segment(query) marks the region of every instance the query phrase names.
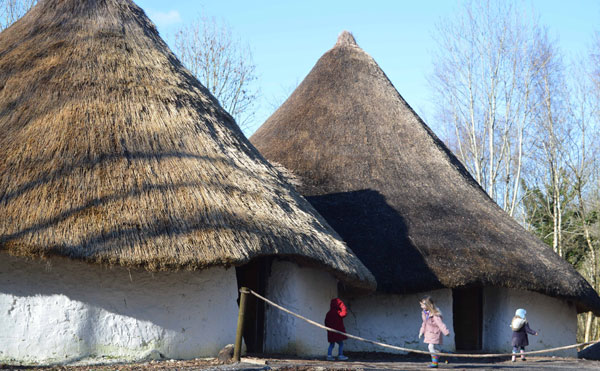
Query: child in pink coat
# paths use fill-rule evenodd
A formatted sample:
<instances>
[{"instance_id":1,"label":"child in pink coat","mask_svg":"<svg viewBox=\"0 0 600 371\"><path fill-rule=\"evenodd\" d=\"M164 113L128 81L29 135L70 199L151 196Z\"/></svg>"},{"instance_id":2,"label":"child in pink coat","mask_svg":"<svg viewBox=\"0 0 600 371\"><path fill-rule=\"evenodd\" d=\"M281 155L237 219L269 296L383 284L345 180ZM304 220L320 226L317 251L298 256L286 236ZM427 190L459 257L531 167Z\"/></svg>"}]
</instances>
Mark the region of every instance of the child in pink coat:
<instances>
[{"instance_id":1,"label":"child in pink coat","mask_svg":"<svg viewBox=\"0 0 600 371\"><path fill-rule=\"evenodd\" d=\"M419 334L419 338L424 335L424 343L428 343L428 349L430 353L438 352L435 345L443 344L442 334L446 336L449 336L449 331L443 321L440 310L435 305L431 297L425 296L420 301L420 305L422 310L422 325ZM438 368L439 356L431 354L432 362L429 366L431 368Z\"/></svg>"}]
</instances>

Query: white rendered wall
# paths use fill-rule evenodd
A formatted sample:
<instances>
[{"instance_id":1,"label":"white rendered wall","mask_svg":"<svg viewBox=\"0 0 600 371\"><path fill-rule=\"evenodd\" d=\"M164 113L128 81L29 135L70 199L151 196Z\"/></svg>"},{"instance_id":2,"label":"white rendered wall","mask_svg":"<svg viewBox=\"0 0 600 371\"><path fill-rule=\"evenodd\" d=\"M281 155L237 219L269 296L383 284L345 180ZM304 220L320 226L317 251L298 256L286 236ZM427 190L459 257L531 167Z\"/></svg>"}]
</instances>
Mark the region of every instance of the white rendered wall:
<instances>
[{"instance_id":1,"label":"white rendered wall","mask_svg":"<svg viewBox=\"0 0 600 371\"><path fill-rule=\"evenodd\" d=\"M540 350L574 344L576 343L577 323L577 315L575 306L565 301L537 293L525 291L501 288L484 288L484 305L483 344L484 350L490 352L512 352L511 340L512 332L509 326L517 308L524 308L527 312L526 316L530 326L533 330L539 332L539 336L528 335L530 345L526 347L526 351ZM576 348L542 355L546 356L551 355L570 357L577 357Z\"/></svg>"},{"instance_id":2,"label":"white rendered wall","mask_svg":"<svg viewBox=\"0 0 600 371\"><path fill-rule=\"evenodd\" d=\"M331 274L317 269L301 267L294 263L275 260L272 265L267 290L267 298L290 310L316 322L323 324L325 316L329 308L331 299L337 297L337 280ZM326 331L279 310L266 304L265 323L265 352L309 356L321 356L326 355L328 345Z\"/></svg>"},{"instance_id":3,"label":"white rendered wall","mask_svg":"<svg viewBox=\"0 0 600 371\"><path fill-rule=\"evenodd\" d=\"M49 259L45 261L16 258L0 252L0 362L49 363L65 363L89 357L104 357L131 360L143 358L152 351L158 351L167 358L188 359L203 356L215 356L224 345L234 342L238 309L235 269L214 268L195 272L184 271L167 273L157 273L119 268L109 269L61 258Z\"/></svg>"},{"instance_id":4,"label":"white rendered wall","mask_svg":"<svg viewBox=\"0 0 600 371\"><path fill-rule=\"evenodd\" d=\"M424 296L429 294L441 310L444 322L450 331L450 336L444 337L442 349L451 351L455 350L454 339L452 304L452 292L449 288L410 295L374 294L367 296L352 299L347 301L349 313L345 320L345 325L347 333L387 344L414 349L427 350L427 345L417 337L422 323L419 301ZM347 339L344 350L352 351L371 352L404 353L390 349L352 339Z\"/></svg>"}]
</instances>

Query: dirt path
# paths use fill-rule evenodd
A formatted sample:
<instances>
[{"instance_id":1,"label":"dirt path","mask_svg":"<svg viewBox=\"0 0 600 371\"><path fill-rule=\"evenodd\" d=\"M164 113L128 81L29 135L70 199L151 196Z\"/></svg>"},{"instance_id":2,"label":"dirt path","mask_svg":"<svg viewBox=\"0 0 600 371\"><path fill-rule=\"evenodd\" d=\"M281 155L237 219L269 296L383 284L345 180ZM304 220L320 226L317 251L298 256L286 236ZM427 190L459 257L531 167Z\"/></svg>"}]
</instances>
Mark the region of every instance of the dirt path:
<instances>
[{"instance_id":1,"label":"dirt path","mask_svg":"<svg viewBox=\"0 0 600 371\"><path fill-rule=\"evenodd\" d=\"M366 356L348 354L352 358L348 361L329 361L315 358L311 359L284 357L243 357L241 362L236 364L220 365L213 359L201 359L181 361L173 360L167 360L122 364L118 363L99 365L61 366L41 367L13 366L0 365L0 369L19 370L84 371L107 371L120 370L124 371L151 370L212 370L217 371L240 370L279 370L283 371L294 370L302 371L307 370L316 370L320 371L331 370L420 370L428 369L428 361L427 357L386 355ZM514 363L506 359L485 359L453 358L443 359L438 369L460 370L600 370L600 361L593 361L571 358L531 357L524 362L520 360Z\"/></svg>"},{"instance_id":2,"label":"dirt path","mask_svg":"<svg viewBox=\"0 0 600 371\"><path fill-rule=\"evenodd\" d=\"M489 360L483 361L472 359L452 359L447 363L442 361L438 369L465 370L577 370L600 370L600 362L574 359L561 359L541 358L531 358L524 362L514 362L497 360L493 361ZM301 361L296 360L292 361L278 360L269 362L265 365L275 369L320 370L421 370L428 369L429 362L425 359L397 360L356 360L349 362Z\"/></svg>"}]
</instances>

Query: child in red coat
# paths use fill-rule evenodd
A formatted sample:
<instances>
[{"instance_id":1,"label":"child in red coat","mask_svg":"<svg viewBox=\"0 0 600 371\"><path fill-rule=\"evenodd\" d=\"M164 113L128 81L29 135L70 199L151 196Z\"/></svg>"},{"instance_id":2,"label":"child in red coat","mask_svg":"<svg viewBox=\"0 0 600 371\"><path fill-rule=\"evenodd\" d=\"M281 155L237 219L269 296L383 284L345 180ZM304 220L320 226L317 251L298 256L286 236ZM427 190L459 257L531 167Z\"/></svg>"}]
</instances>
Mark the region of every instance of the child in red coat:
<instances>
[{"instance_id":1,"label":"child in red coat","mask_svg":"<svg viewBox=\"0 0 600 371\"><path fill-rule=\"evenodd\" d=\"M342 332L346 332L343 321L343 319L347 314L347 310L343 302L338 298L333 298L330 303L330 309L327 313L325 319L325 326ZM344 335L329 331L327 331L327 337L329 344L327 360L334 360L332 352L336 342L339 346L338 351L338 360L347 360L348 358L343 355L343 341L348 338Z\"/></svg>"}]
</instances>

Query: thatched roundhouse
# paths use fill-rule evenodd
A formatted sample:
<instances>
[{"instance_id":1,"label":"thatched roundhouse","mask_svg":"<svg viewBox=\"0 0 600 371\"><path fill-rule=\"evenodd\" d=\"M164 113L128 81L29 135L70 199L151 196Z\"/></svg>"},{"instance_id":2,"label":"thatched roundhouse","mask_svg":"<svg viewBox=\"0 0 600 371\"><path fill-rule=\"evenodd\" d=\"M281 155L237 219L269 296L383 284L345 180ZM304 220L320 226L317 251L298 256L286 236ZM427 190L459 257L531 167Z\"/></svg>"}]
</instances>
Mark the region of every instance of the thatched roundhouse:
<instances>
[{"instance_id":1,"label":"thatched roundhouse","mask_svg":"<svg viewBox=\"0 0 600 371\"><path fill-rule=\"evenodd\" d=\"M375 295L350 299L351 315L346 324L347 330L362 336L401 345L416 344L421 319L418 299L424 294L430 294L438 301L447 324L454 328L446 347L462 350L511 351L509 321L518 307L527 308L531 325L540 330L541 336L533 338L530 350L575 343L577 313L590 310L600 314L600 298L587 282L567 263L505 213L487 195L448 148L443 144L403 99L374 60L357 45L352 35L344 31L334 47L323 55L295 91L250 139L266 158L288 168L303 183L297 188L325 218L376 277L378 288ZM346 349L384 351L379 348L350 341Z\"/></svg>"},{"instance_id":2,"label":"thatched roundhouse","mask_svg":"<svg viewBox=\"0 0 600 371\"><path fill-rule=\"evenodd\" d=\"M0 34L0 244L0 362L64 362L94 355L134 359L150 354L181 358L215 355L221 347L234 341L237 316L238 285L300 298L299 310L309 317L322 317L339 282L363 290L373 290L375 279L324 220L250 144L235 123L214 98L176 59L143 11L130 0L41 0L28 14ZM306 353L320 353L326 342L297 321L265 315L257 302L245 338L248 349L257 350L267 343Z\"/></svg>"}]
</instances>

